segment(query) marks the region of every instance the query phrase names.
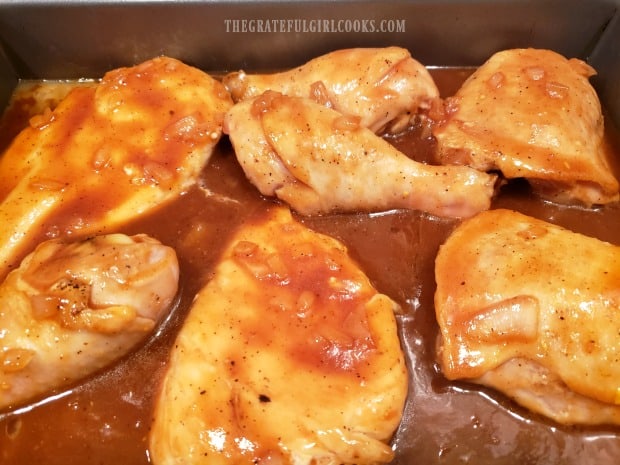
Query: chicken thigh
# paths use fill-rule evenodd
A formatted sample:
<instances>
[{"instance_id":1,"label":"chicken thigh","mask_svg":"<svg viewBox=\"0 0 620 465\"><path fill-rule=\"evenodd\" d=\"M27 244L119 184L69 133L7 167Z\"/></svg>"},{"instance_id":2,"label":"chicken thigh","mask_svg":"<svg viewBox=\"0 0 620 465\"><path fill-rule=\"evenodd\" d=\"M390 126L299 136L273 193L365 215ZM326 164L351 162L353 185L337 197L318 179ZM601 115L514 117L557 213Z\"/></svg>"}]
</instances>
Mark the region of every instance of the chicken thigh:
<instances>
[{"instance_id":1,"label":"chicken thigh","mask_svg":"<svg viewBox=\"0 0 620 465\"><path fill-rule=\"evenodd\" d=\"M450 217L466 217L488 208L494 192L495 176L463 166L432 166L417 162L398 151L395 147L368 129L358 125L357 120L305 98L287 96L270 90L255 99L238 103L227 113L223 130L228 134L245 174L264 196L276 196L302 215L313 215L333 212L374 211L401 208L420 210L434 215Z\"/></svg>"},{"instance_id":2,"label":"chicken thigh","mask_svg":"<svg viewBox=\"0 0 620 465\"><path fill-rule=\"evenodd\" d=\"M170 308L177 291L179 274L177 259L174 250L145 235L129 236L113 234L91 238L82 242L66 243L56 239L43 242L23 260L19 268L12 271L0 286L0 408L13 407L76 381L98 370L127 353L150 334L156 324Z\"/></svg>"},{"instance_id":3,"label":"chicken thigh","mask_svg":"<svg viewBox=\"0 0 620 465\"><path fill-rule=\"evenodd\" d=\"M439 92L428 70L413 58L407 50L399 47L359 48L338 50L318 57L294 69L272 74L249 74L238 72L227 74L223 80L236 102L259 96L269 89L288 95L311 98L348 116L358 116L360 125L376 132L384 130L395 132L404 129L411 118L421 109L428 109L432 101L439 98Z\"/></svg>"},{"instance_id":4,"label":"chicken thigh","mask_svg":"<svg viewBox=\"0 0 620 465\"><path fill-rule=\"evenodd\" d=\"M394 301L374 289L365 275L348 256L345 247L335 239L313 232L292 219L289 209L274 207L248 223L238 231L224 253L212 279L198 294L175 343L157 403L149 441L153 464L276 464L307 465L372 464L389 462L394 454L387 442L399 424L407 392L408 376L398 336L394 312L398 307Z\"/></svg>"},{"instance_id":5,"label":"chicken thigh","mask_svg":"<svg viewBox=\"0 0 620 465\"><path fill-rule=\"evenodd\" d=\"M443 163L465 164L481 170L499 170L507 178L526 178L539 194L556 202L592 205L618 201L618 183L610 169L604 149L604 123L598 96L588 80L596 71L579 59L567 59L553 51L536 49L513 49L496 53L465 82L453 98L448 99L446 121L434 128L439 157Z\"/></svg>"},{"instance_id":6,"label":"chicken thigh","mask_svg":"<svg viewBox=\"0 0 620 465\"><path fill-rule=\"evenodd\" d=\"M111 231L120 224L151 210L176 197L192 185L207 161L220 136L223 117L233 102L222 84L201 71L170 58L160 57L130 68L122 68L109 72L98 85L75 88L55 109L32 118L30 126L20 133L0 159L0 280L42 239L53 237L84 236Z\"/></svg>"},{"instance_id":7,"label":"chicken thigh","mask_svg":"<svg viewBox=\"0 0 620 465\"><path fill-rule=\"evenodd\" d=\"M440 328L440 365L448 379L463 379L489 386L503 392L527 408L563 424L620 424L620 324L620 247L564 229L510 210L493 210L476 215L459 226L441 247L436 260L436 283L435 307Z\"/></svg>"}]
</instances>

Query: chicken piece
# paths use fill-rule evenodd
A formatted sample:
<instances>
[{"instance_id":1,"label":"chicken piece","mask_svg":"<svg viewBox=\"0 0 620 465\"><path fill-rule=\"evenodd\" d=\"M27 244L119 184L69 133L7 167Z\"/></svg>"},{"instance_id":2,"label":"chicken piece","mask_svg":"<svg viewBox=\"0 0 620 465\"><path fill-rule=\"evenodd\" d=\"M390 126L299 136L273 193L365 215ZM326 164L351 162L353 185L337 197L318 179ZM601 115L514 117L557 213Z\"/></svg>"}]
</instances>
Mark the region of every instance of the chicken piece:
<instances>
[{"instance_id":1,"label":"chicken piece","mask_svg":"<svg viewBox=\"0 0 620 465\"><path fill-rule=\"evenodd\" d=\"M572 232L510 210L493 210L476 215L459 226L441 247L436 260L436 283L435 308L441 332L440 364L445 376L450 379L464 379L496 388L529 409L563 424L620 424L620 363L620 320L618 316L620 301L620 247Z\"/></svg>"},{"instance_id":2,"label":"chicken piece","mask_svg":"<svg viewBox=\"0 0 620 465\"><path fill-rule=\"evenodd\" d=\"M127 236L120 234L111 234L92 238L81 242L69 243L56 239L43 242L23 260L19 268L12 271L0 286L0 408L13 407L81 379L109 364L127 353L150 334L157 323L170 308L177 291L179 274L177 259L174 250L145 235Z\"/></svg>"},{"instance_id":3,"label":"chicken piece","mask_svg":"<svg viewBox=\"0 0 620 465\"><path fill-rule=\"evenodd\" d=\"M223 117L233 102L222 84L201 71L170 58L160 57L130 68L122 68L109 72L97 86L77 88L61 101L56 109L32 118L30 126L23 131L0 158L0 248L0 280L43 238L92 235L112 231L122 223L154 209L176 197L191 186L204 166L220 136Z\"/></svg>"},{"instance_id":4,"label":"chicken piece","mask_svg":"<svg viewBox=\"0 0 620 465\"><path fill-rule=\"evenodd\" d=\"M437 140L439 157L443 163L465 164L481 170L498 170L507 178L527 178L537 194L560 203L591 205L618 201L618 183L610 170L604 150L604 124L599 98L587 79L596 72L588 65L579 59L567 59L553 51L532 49L505 50L494 55L467 80L447 105L447 121L433 130Z\"/></svg>"},{"instance_id":5,"label":"chicken piece","mask_svg":"<svg viewBox=\"0 0 620 465\"><path fill-rule=\"evenodd\" d=\"M494 192L495 176L462 166L431 166L414 161L368 129L358 125L355 120L307 99L287 96L273 91L269 91L260 97L237 104L227 113L223 129L229 136L245 174L264 196L276 196L301 214L312 215L334 212L375 211L398 208L421 210L435 215L451 217L466 217L488 208Z\"/></svg>"},{"instance_id":6,"label":"chicken piece","mask_svg":"<svg viewBox=\"0 0 620 465\"><path fill-rule=\"evenodd\" d=\"M238 231L225 251L212 280L198 294L174 345L155 411L149 442L151 459L155 465L174 464L243 464L270 463L304 465L371 464L389 462L394 454L387 442L399 424L408 388L408 378L395 320L396 303L373 288L365 275L348 256L345 247L334 239L314 232L293 220L289 210L283 207L274 207L248 223Z\"/></svg>"},{"instance_id":7,"label":"chicken piece","mask_svg":"<svg viewBox=\"0 0 620 465\"><path fill-rule=\"evenodd\" d=\"M268 90L273 90L287 95L311 98L346 115L359 117L361 125L375 132L386 130L395 133L401 131L418 111L429 109L432 101L439 99L439 92L428 70L413 58L407 50L399 47L361 48L339 50L318 57L297 68L274 74L247 74L242 71L228 74L222 79L236 102L256 97Z\"/></svg>"}]
</instances>

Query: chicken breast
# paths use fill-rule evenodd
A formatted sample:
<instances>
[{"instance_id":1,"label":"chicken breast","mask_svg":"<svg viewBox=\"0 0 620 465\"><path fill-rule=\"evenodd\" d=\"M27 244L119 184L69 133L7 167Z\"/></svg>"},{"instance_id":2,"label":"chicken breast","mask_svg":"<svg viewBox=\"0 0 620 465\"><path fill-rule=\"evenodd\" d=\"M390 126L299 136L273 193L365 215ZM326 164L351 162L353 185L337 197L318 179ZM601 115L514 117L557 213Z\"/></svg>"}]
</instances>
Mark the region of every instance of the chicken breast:
<instances>
[{"instance_id":1,"label":"chicken breast","mask_svg":"<svg viewBox=\"0 0 620 465\"><path fill-rule=\"evenodd\" d=\"M122 68L109 72L98 85L77 88L61 101L57 108L31 119L31 125L23 131L0 158L0 275L1 280L42 239L54 237L79 237L111 231L129 220L154 209L176 197L192 185L210 157L214 146L220 138L223 118L233 102L222 84L201 71L170 58L160 57L130 68Z\"/></svg>"},{"instance_id":2,"label":"chicken breast","mask_svg":"<svg viewBox=\"0 0 620 465\"><path fill-rule=\"evenodd\" d=\"M310 230L293 220L288 209L277 207L252 220L238 231L224 253L212 279L198 294L175 343L156 407L149 440L151 458L154 464L243 464L270 463L304 465L319 464L365 464L390 462L394 453L387 443L399 424L407 392L408 378L394 316L397 305L388 297L377 292L338 241Z\"/></svg>"},{"instance_id":3,"label":"chicken breast","mask_svg":"<svg viewBox=\"0 0 620 465\"><path fill-rule=\"evenodd\" d=\"M363 126L358 125L356 120L306 98L292 97L269 91L255 99L236 104L226 115L224 131L228 134L238 159L247 177L263 195L277 197L303 215L315 215L336 212L367 211L381 211L400 208L418 210L445 217L466 217L489 208L494 191L495 176L462 166L432 166L417 162L398 151L395 147Z\"/></svg>"},{"instance_id":4,"label":"chicken breast","mask_svg":"<svg viewBox=\"0 0 620 465\"><path fill-rule=\"evenodd\" d=\"M0 409L14 407L68 385L93 373L124 355L146 338L171 307L178 288L179 268L174 250L145 235L129 236L113 234L91 238L85 241L68 243L58 240L45 241L23 260L19 268L12 271L0 286Z\"/></svg>"},{"instance_id":5,"label":"chicken breast","mask_svg":"<svg viewBox=\"0 0 620 465\"><path fill-rule=\"evenodd\" d=\"M398 47L360 48L338 50L318 57L294 69L271 74L247 74L242 71L228 74L222 79L236 102L256 97L268 90L272 90L291 96L311 98L346 115L359 117L361 126L366 127L375 132L386 130L390 132L399 132L419 110L429 109L432 101L439 98L439 91L427 69L413 58L406 49Z\"/></svg>"},{"instance_id":6,"label":"chicken breast","mask_svg":"<svg viewBox=\"0 0 620 465\"><path fill-rule=\"evenodd\" d=\"M445 376L450 379L464 379L490 386L506 394L527 408L563 424L620 424L620 353L620 320L618 316L620 297L620 247L582 235L510 210L494 210L478 214L460 225L441 247L436 260L436 283L435 308L441 332L440 364Z\"/></svg>"},{"instance_id":7,"label":"chicken breast","mask_svg":"<svg viewBox=\"0 0 620 465\"><path fill-rule=\"evenodd\" d=\"M579 59L568 59L552 51L537 49L512 49L496 53L465 82L453 98L448 100L446 121L433 130L437 140L439 157L443 163L465 164L481 170L498 170L507 178L526 178L540 195L558 202L591 205L618 201L619 184L611 172L604 150L604 123L598 96L588 80L596 71Z\"/></svg>"}]
</instances>

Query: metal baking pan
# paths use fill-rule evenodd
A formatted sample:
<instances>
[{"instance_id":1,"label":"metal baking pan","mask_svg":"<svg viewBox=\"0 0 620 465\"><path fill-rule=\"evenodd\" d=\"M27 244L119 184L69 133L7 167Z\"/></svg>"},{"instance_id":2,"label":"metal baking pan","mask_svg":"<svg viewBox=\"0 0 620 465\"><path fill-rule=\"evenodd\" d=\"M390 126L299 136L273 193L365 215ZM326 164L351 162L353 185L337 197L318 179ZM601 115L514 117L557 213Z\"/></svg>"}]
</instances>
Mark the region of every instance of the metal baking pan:
<instances>
[{"instance_id":1,"label":"metal baking pan","mask_svg":"<svg viewBox=\"0 0 620 465\"><path fill-rule=\"evenodd\" d=\"M341 48L397 45L409 49L413 57L431 68L476 67L498 50L521 47L549 48L570 57L582 58L599 72L592 80L605 109L608 123L620 129L620 0L514 0L313 1L85 0L0 0L0 109L5 108L20 80L67 80L99 78L110 69L134 64L159 55L169 55L214 74L243 69L249 72L293 67L323 53ZM585 429L560 428L512 410L487 391L468 391L468 387L436 384L431 365L418 369L416 357L410 357L414 388L424 385L435 393L419 400L420 407L409 403L394 441L397 464L521 464L612 465L620 462L620 432L617 428ZM16 463L7 456L5 445L17 437L34 442L19 446L29 454L23 463L83 463L74 457L90 457L89 463L149 464L144 441L149 426L133 409L140 402L131 395L142 392L152 396L152 388L132 385L123 393L128 411L122 416L113 410L119 404L102 402L86 390L80 391L79 403L69 395L60 408L49 403L36 408L50 408L47 417L54 417L54 424L20 423L17 416L0 414L0 464ZM139 365L139 357L163 355L160 346L149 346L132 359L111 368L100 383L112 383L121 378L124 367ZM376 228L403 227L401 217L389 226L386 219L377 219ZM417 222L418 234L433 234L435 225ZM409 327L412 321L404 321L405 337L425 337ZM473 404L487 403L485 418L476 416ZM54 447L54 443L73 441L75 455L68 454L69 447ZM124 450L131 441L138 443L128 456ZM412 339L404 344L410 348L420 342ZM487 413L495 407L500 412L496 417ZM321 229L321 219L314 225Z\"/></svg>"},{"instance_id":2,"label":"metal baking pan","mask_svg":"<svg viewBox=\"0 0 620 465\"><path fill-rule=\"evenodd\" d=\"M514 0L376 1L165 1L13 0L0 2L0 104L4 104L17 79L65 79L100 76L109 69L138 62L162 54L168 54L205 70L216 71L291 67L319 54L343 47L399 45L409 49L413 56L427 66L478 66L496 50L528 46L552 49L565 55L588 60L600 73L594 84L615 120L620 122L620 71L618 41L620 31L619 0L544 0L535 2ZM374 20L376 30L381 20L393 20L392 31L364 30L364 21ZM310 20L337 22L325 32L308 32ZM286 23L272 32L257 32L257 21L269 22L282 20Z\"/></svg>"}]
</instances>

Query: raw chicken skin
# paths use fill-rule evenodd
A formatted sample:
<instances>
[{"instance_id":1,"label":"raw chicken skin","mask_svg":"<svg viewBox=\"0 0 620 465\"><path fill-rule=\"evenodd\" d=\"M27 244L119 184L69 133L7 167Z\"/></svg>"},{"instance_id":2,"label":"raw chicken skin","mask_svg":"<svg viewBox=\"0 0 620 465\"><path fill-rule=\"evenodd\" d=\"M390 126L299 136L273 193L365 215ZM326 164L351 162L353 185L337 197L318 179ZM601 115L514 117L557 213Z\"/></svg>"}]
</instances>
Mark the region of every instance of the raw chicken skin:
<instances>
[{"instance_id":1,"label":"raw chicken skin","mask_svg":"<svg viewBox=\"0 0 620 465\"><path fill-rule=\"evenodd\" d=\"M587 79L596 73L589 65L579 59L568 59L552 51L537 49L513 49L496 53L465 82L453 98L447 100L447 122L435 128L434 134L437 139L439 157L443 163L465 164L481 170L499 170L507 178L526 178L540 195L558 202L591 205L618 201L618 182L611 173L604 149L604 123L598 96Z\"/></svg>"},{"instance_id":2,"label":"raw chicken skin","mask_svg":"<svg viewBox=\"0 0 620 465\"><path fill-rule=\"evenodd\" d=\"M496 388L531 410L564 424L620 424L620 324L618 310L620 303L620 247L585 236L510 210L490 210L467 220L455 230L441 247L436 260L436 283L435 308L441 332L440 364L448 379L466 379Z\"/></svg>"},{"instance_id":3,"label":"raw chicken skin","mask_svg":"<svg viewBox=\"0 0 620 465\"><path fill-rule=\"evenodd\" d=\"M129 236L114 234L95 237L81 242L66 243L56 239L44 242L23 260L19 268L12 271L0 286L0 408L14 407L79 380L126 354L151 333L156 324L170 308L177 291L179 274L179 268L174 250L145 235Z\"/></svg>"},{"instance_id":4,"label":"raw chicken skin","mask_svg":"<svg viewBox=\"0 0 620 465\"><path fill-rule=\"evenodd\" d=\"M150 457L155 465L186 464L269 464L322 465L386 463L393 459L393 451L387 442L399 424L408 388L408 376L398 336L394 313L398 306L390 298L377 292L338 241L310 230L292 219L290 212L283 207L274 207L241 228L225 251L212 279L198 294L175 343L155 411L150 437Z\"/></svg>"},{"instance_id":5,"label":"raw chicken skin","mask_svg":"<svg viewBox=\"0 0 620 465\"><path fill-rule=\"evenodd\" d=\"M221 135L223 116L233 103L222 84L201 71L170 58L160 57L130 68L122 68L109 72L97 86L77 88L61 101L56 109L32 118L30 126L23 131L0 158L0 270L0 280L42 239L53 237L85 236L108 232L131 219L157 208L189 188L205 165Z\"/></svg>"},{"instance_id":6,"label":"raw chicken skin","mask_svg":"<svg viewBox=\"0 0 620 465\"><path fill-rule=\"evenodd\" d=\"M229 74L222 79L236 102L259 96L270 89L287 95L310 98L337 110L345 115L359 117L361 125L375 132L383 131L398 132L404 129L411 118L420 110L427 110L433 101L439 98L439 92L428 70L413 58L407 50L399 47L359 48L338 50L318 57L294 69L272 74L247 74L241 71Z\"/></svg>"},{"instance_id":7,"label":"raw chicken skin","mask_svg":"<svg viewBox=\"0 0 620 465\"><path fill-rule=\"evenodd\" d=\"M336 212L367 211L373 212L399 208L419 210L440 216L453 217L466 217L489 208L494 191L495 176L462 166L432 166L414 161L368 129L358 125L356 120L306 98L292 97L269 91L255 99L235 104L225 117L224 130L229 136L238 159L247 177L264 196L276 196L302 215L315 215Z\"/></svg>"}]
</instances>

